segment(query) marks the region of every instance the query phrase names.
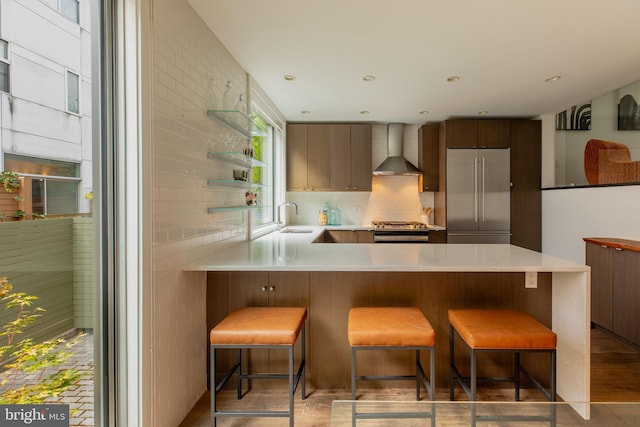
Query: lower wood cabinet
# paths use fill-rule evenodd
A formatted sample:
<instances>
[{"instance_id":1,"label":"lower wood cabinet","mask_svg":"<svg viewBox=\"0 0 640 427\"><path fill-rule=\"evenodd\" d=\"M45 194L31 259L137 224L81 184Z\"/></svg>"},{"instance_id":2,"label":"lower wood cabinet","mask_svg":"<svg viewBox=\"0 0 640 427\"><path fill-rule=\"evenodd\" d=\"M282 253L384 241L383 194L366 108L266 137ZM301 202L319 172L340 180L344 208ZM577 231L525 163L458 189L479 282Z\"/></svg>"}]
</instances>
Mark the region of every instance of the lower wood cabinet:
<instances>
[{"instance_id":1,"label":"lower wood cabinet","mask_svg":"<svg viewBox=\"0 0 640 427\"><path fill-rule=\"evenodd\" d=\"M640 323L637 319L638 312L640 312L640 252L621 247L619 239L604 240L586 243L586 264L591 266L592 316L592 322L609 330L619 336L636 344L640 345ZM640 242L635 243L640 249Z\"/></svg>"}]
</instances>

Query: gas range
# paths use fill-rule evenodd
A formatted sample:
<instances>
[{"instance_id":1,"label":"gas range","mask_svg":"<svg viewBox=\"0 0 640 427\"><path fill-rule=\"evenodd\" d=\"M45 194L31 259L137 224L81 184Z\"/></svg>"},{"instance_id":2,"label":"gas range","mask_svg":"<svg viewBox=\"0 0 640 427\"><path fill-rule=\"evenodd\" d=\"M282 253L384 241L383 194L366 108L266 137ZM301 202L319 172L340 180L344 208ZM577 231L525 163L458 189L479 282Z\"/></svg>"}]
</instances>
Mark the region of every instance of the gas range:
<instances>
[{"instance_id":1,"label":"gas range","mask_svg":"<svg viewBox=\"0 0 640 427\"><path fill-rule=\"evenodd\" d=\"M374 243L428 243L429 239L428 235L429 231L428 226L423 223L415 221L372 221L372 225L374 229Z\"/></svg>"}]
</instances>

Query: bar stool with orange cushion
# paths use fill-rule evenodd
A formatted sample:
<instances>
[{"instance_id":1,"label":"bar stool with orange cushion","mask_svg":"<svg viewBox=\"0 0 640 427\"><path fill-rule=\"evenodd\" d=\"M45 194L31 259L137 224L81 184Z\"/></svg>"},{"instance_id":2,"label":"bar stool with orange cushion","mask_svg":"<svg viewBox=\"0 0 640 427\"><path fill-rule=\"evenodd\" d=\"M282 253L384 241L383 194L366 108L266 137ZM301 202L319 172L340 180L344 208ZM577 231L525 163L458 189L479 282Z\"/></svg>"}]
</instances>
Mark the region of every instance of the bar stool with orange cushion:
<instances>
[{"instance_id":1,"label":"bar stool with orange cushion","mask_svg":"<svg viewBox=\"0 0 640 427\"><path fill-rule=\"evenodd\" d=\"M520 373L526 376L544 395L550 401L555 401L556 389L556 334L541 323L522 312L514 310L476 309L448 310L448 317L450 325L450 399L454 400L454 382L459 382L470 401L476 401L477 380L512 381L515 385L515 401L520 400ZM513 352L515 356L515 369L513 377L503 378L477 378L476 360L478 352L502 352L504 351ZM521 352L546 352L550 354L551 361L550 386L548 391L524 368L520 364L520 356ZM456 332L470 350L471 356L470 377L463 377L455 364L454 351L454 340ZM552 420L548 417L531 417L517 416L519 420L534 420L555 421L555 410L552 404ZM503 420L508 417L483 417L477 416L477 420L488 421ZM475 425L475 410L471 424Z\"/></svg>"},{"instance_id":2,"label":"bar stool with orange cushion","mask_svg":"<svg viewBox=\"0 0 640 427\"><path fill-rule=\"evenodd\" d=\"M348 317L348 339L351 349L351 378L352 400L356 400L356 380L416 380L416 400L420 400L420 382L422 382L432 401L436 399L434 386L435 378L435 332L431 325L420 309L415 307L362 307L350 309ZM356 374L356 352L362 350L415 350L415 375L399 375L369 376ZM428 380L420 360L420 350L429 350L430 372ZM415 414L408 418L431 418L435 421L435 411L428 413ZM377 414L354 414L354 419L359 418L386 418ZM388 414L388 418L398 418L397 414Z\"/></svg>"},{"instance_id":3,"label":"bar stool with orange cushion","mask_svg":"<svg viewBox=\"0 0 640 427\"><path fill-rule=\"evenodd\" d=\"M305 322L307 315L307 308L289 307L247 307L233 311L210 331L210 345L211 381L210 379L212 426L216 427L216 417L240 416L249 417L288 417L290 427L294 426L294 394L301 379L302 381L302 399L306 399L305 382ZM242 396L242 379L288 379L289 385L288 393L289 401L289 411L221 411L216 408L216 394L231 377L237 369L237 396L240 400ZM242 373L242 349L288 349L288 374L268 374ZM216 385L215 372L215 349L237 349L238 353L237 360L221 381ZM301 360L297 370L294 374L294 348L299 336L301 336Z\"/></svg>"}]
</instances>

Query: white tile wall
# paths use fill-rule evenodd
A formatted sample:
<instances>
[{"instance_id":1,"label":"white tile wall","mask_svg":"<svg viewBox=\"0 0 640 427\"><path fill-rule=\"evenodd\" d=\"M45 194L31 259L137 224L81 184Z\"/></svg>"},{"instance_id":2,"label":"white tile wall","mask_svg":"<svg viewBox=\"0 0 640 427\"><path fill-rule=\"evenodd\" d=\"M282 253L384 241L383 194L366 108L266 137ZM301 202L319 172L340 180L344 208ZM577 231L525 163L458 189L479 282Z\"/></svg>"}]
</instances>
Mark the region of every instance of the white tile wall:
<instances>
[{"instance_id":1,"label":"white tile wall","mask_svg":"<svg viewBox=\"0 0 640 427\"><path fill-rule=\"evenodd\" d=\"M212 107L213 99L221 100L228 80L232 81L236 94L247 93L247 75L222 44L204 24L185 0L155 0L153 4L152 102L153 116L153 206L154 280L152 302L155 315L152 326L145 325L145 330L153 330L154 380L153 426L177 426L206 389L205 372L207 343L205 273L183 273L182 266L196 257L222 249L247 237L247 212L208 214L206 208L228 204L243 204L244 191L206 187L207 178L231 178L232 168L222 162L206 158L208 151L222 150L227 133L224 128L206 116L206 109Z\"/></svg>"}]
</instances>

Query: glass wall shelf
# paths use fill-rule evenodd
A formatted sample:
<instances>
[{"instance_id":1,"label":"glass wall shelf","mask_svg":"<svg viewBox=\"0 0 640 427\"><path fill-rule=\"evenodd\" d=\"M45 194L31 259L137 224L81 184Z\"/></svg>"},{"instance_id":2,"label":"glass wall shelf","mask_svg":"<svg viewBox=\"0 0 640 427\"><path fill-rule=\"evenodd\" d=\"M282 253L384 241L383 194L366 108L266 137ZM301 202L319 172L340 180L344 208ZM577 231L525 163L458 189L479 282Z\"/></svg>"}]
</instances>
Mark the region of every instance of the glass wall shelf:
<instances>
[{"instance_id":1,"label":"glass wall shelf","mask_svg":"<svg viewBox=\"0 0 640 427\"><path fill-rule=\"evenodd\" d=\"M225 212L236 211L240 211L252 209L254 207L246 206L226 206L222 207L214 207L208 208L208 213L212 214L213 213Z\"/></svg>"},{"instance_id":2,"label":"glass wall shelf","mask_svg":"<svg viewBox=\"0 0 640 427\"><path fill-rule=\"evenodd\" d=\"M251 168L253 159L242 152L208 152L208 158L214 159L221 160L232 164L246 168Z\"/></svg>"},{"instance_id":3,"label":"glass wall shelf","mask_svg":"<svg viewBox=\"0 0 640 427\"><path fill-rule=\"evenodd\" d=\"M252 129L252 119L241 112L236 110L208 110L206 114L245 139L251 139Z\"/></svg>"},{"instance_id":4,"label":"glass wall shelf","mask_svg":"<svg viewBox=\"0 0 640 427\"><path fill-rule=\"evenodd\" d=\"M224 180L218 179L210 179L207 181L207 185L213 187L222 187L242 189L248 189L252 187L251 183L247 181L228 179Z\"/></svg>"}]
</instances>

